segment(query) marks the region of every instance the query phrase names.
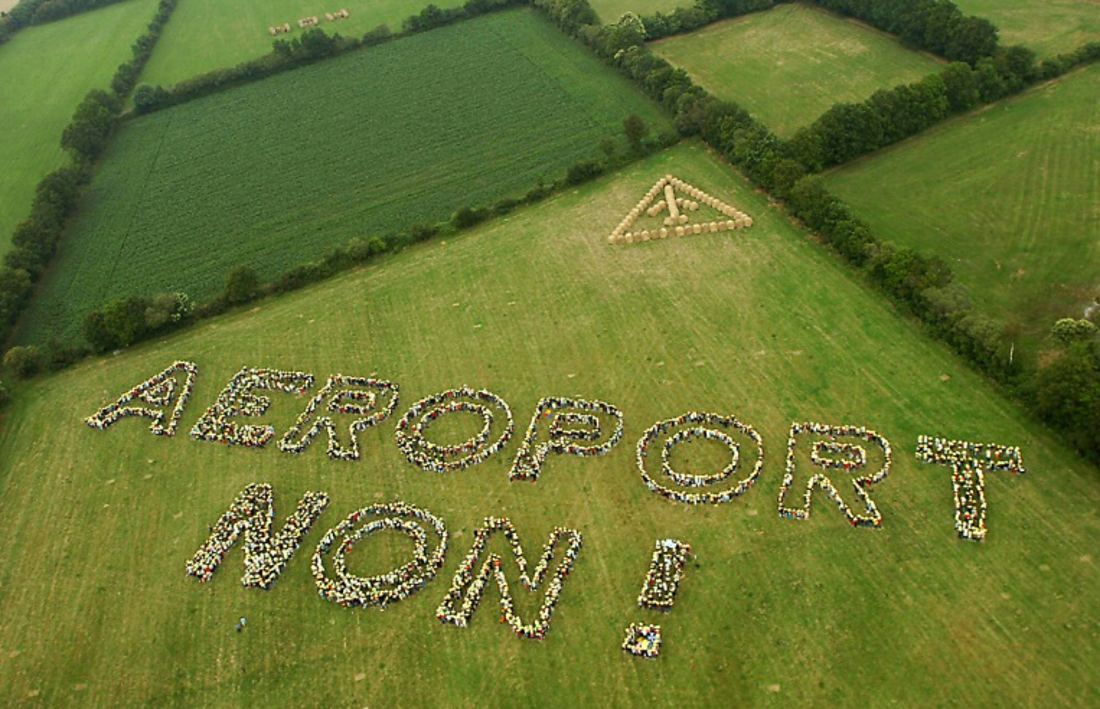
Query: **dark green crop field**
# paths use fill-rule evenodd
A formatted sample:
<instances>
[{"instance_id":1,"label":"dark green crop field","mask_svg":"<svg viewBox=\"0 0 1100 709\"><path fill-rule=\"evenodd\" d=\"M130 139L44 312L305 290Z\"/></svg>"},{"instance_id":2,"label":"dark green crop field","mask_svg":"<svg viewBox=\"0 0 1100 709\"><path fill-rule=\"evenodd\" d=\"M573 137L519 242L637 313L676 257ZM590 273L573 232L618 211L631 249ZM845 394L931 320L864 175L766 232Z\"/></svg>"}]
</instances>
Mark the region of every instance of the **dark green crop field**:
<instances>
[{"instance_id":1,"label":"dark green crop field","mask_svg":"<svg viewBox=\"0 0 1100 709\"><path fill-rule=\"evenodd\" d=\"M622 120L638 113L655 132L669 125L656 106L533 12L522 10L497 14L355 53L134 120L122 127L27 318L19 338L28 342L77 336L85 313L109 300L131 294L181 290L201 301L217 293L230 269L241 264L253 267L264 277L274 277L289 267L320 258L326 249L419 224L446 220L459 206L486 206L508 196L521 196L540 181L562 178L570 164L601 157L600 140L611 136L625 150Z\"/></svg>"}]
</instances>

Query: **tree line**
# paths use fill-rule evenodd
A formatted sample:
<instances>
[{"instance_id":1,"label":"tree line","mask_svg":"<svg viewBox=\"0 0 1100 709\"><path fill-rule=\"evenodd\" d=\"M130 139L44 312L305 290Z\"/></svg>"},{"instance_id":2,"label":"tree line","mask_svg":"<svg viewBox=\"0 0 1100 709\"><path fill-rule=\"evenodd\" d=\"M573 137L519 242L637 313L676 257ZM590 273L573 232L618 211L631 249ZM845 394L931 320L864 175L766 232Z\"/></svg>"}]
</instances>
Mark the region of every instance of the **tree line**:
<instances>
[{"instance_id":1,"label":"tree line","mask_svg":"<svg viewBox=\"0 0 1100 709\"><path fill-rule=\"evenodd\" d=\"M69 164L46 175L37 186L29 215L17 225L12 235L12 246L4 255L0 271L0 341L6 341L39 280L53 257L67 221L76 209L79 197L106 145L109 137L117 122L124 101L176 5L177 0L161 0L157 13L143 35L132 45L132 58L119 67L112 82L112 91L92 90L80 103L61 137L61 145L69 157Z\"/></svg>"}]
</instances>

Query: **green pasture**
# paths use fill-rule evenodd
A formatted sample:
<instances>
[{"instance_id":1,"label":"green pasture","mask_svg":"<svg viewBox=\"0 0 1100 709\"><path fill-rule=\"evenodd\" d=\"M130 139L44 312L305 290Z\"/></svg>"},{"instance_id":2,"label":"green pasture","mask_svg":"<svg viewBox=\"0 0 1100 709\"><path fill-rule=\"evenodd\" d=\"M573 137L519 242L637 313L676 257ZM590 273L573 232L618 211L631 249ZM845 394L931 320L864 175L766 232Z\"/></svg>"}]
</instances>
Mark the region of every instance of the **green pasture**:
<instances>
[{"instance_id":1,"label":"green pasture","mask_svg":"<svg viewBox=\"0 0 1100 709\"><path fill-rule=\"evenodd\" d=\"M657 12L670 13L680 7L690 7L694 4L692 0L591 0L589 4L596 11L603 23L615 23L625 12L633 12L639 15L650 15Z\"/></svg>"},{"instance_id":2,"label":"green pasture","mask_svg":"<svg viewBox=\"0 0 1100 709\"><path fill-rule=\"evenodd\" d=\"M415 224L446 220L461 206L487 206L505 197L520 197L541 180L559 180L573 163L602 157L600 141L610 137L625 151L622 120L638 113L655 132L670 126L658 107L531 10L518 10L485 17L344 56L133 120L120 129L28 314L20 337L26 341L77 337L85 313L109 300L132 294L182 290L201 302L219 292L229 271L241 264L253 267L267 280L354 238L382 237Z\"/></svg>"},{"instance_id":3,"label":"green pasture","mask_svg":"<svg viewBox=\"0 0 1100 709\"><path fill-rule=\"evenodd\" d=\"M915 138L838 169L826 178L828 186L868 221L879 236L946 257L976 303L1014 326L1022 341L1035 346L1058 317L1078 316L1100 292L1100 93L1100 66L1091 66L983 110L940 125Z\"/></svg>"},{"instance_id":4,"label":"green pasture","mask_svg":"<svg viewBox=\"0 0 1100 709\"><path fill-rule=\"evenodd\" d=\"M41 26L24 29L0 49L0 255L9 248L12 229L28 213L36 185L44 175L66 163L60 146L60 137L81 99L92 89L108 89L117 66L131 57L130 47L151 19L156 6L155 0L133 0Z\"/></svg>"},{"instance_id":5,"label":"green pasture","mask_svg":"<svg viewBox=\"0 0 1100 709\"><path fill-rule=\"evenodd\" d=\"M1095 0L957 0L957 4L964 12L988 19L998 27L1001 45L1021 44L1033 49L1043 58L1072 50L1087 42L1100 40L1100 7Z\"/></svg>"},{"instance_id":6,"label":"green pasture","mask_svg":"<svg viewBox=\"0 0 1100 709\"><path fill-rule=\"evenodd\" d=\"M384 23L394 32L399 32L404 19L419 12L429 4L444 8L459 6L463 0L439 0L430 4L428 0L332 0L327 4L321 0L266 0L260 3L249 0L190 0L179 4L141 78L141 83L168 86L188 78L257 58L272 51L274 39L292 39L304 31L298 27L297 20L316 15L320 21L319 27L329 34L357 37ZM270 26L291 24L291 33L273 37L269 34ZM324 14L347 8L350 16L346 19L329 21Z\"/></svg>"},{"instance_id":7,"label":"green pasture","mask_svg":"<svg viewBox=\"0 0 1100 709\"><path fill-rule=\"evenodd\" d=\"M702 86L717 97L737 102L782 137L787 137L837 103L862 101L878 90L917 80L941 67L939 60L903 47L897 39L859 23L804 4L788 4L766 11L712 24L697 31L654 42L651 49L676 66L684 69Z\"/></svg>"},{"instance_id":8,"label":"green pasture","mask_svg":"<svg viewBox=\"0 0 1100 709\"><path fill-rule=\"evenodd\" d=\"M696 144L687 144L450 240L423 244L327 282L196 326L184 333L34 380L18 389L0 424L0 693L9 706L481 706L1029 706L1089 706L1100 702L1095 675L1100 659L1100 499L1096 475L941 346L929 340L766 204L766 199ZM393 445L393 419L362 434L363 461L339 464L325 458L321 441L299 457L189 440L186 432L233 374L244 365L385 377L402 386L400 413L419 398L462 384L489 388L511 403L521 433L540 396L598 397L623 408L627 436L609 456L591 459L552 457L537 483L508 483L507 469L518 440L484 465L441 477L411 467ZM443 570L422 592L386 610L347 610L319 598L307 566L321 534L360 506L397 497L443 516L454 537ZM440 625L433 615L485 515L511 516L533 555L555 523L577 527L586 539L544 643L518 639L498 622L497 591L489 589L469 629ZM642 429L689 410L733 413L763 433L767 454L763 475L743 498L722 506L695 509L665 501L644 489L632 458ZM778 518L775 507L787 429L795 419L869 425L893 441L895 469L872 493L885 518L881 530L851 529L829 501L818 496L809 522ZM240 549L205 587L184 574L184 564L243 486L261 480L275 485L277 526L306 489L328 491L333 501L271 592L242 589ZM657 178L670 172L751 214L750 230L618 247L606 246L605 235ZM988 477L989 537L982 545L955 538L950 472L914 462L916 436L929 433L1022 446L1028 474L992 473ZM153 437L142 420L124 420L105 432L88 429L81 418L179 357L199 364L198 384L175 439ZM636 602L655 539L670 535L691 543L696 555L669 615L640 610ZM666 644L656 662L629 658L618 647L630 622L661 622ZM353 562L378 573L403 547L380 535L360 544ZM283 431L305 400L275 394L267 420ZM507 569L524 614L536 603Z\"/></svg>"}]
</instances>

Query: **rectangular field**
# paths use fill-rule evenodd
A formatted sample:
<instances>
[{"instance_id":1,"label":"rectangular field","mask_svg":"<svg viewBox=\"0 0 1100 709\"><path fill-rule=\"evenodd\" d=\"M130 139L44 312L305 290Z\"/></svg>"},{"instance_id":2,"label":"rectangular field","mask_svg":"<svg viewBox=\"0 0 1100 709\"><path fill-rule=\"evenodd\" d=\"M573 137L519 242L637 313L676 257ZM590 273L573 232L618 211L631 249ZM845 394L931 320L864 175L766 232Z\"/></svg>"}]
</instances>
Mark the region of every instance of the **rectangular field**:
<instances>
[{"instance_id":1,"label":"rectangular field","mask_svg":"<svg viewBox=\"0 0 1100 709\"><path fill-rule=\"evenodd\" d=\"M61 135L77 106L90 89L108 89L117 66L131 57L130 46L152 18L156 8L156 0L132 0L41 26L24 29L0 49L0 255L9 248L11 233L17 223L27 215L37 183L46 174L64 164L65 156L59 145Z\"/></svg>"},{"instance_id":2,"label":"rectangular field","mask_svg":"<svg viewBox=\"0 0 1100 709\"><path fill-rule=\"evenodd\" d=\"M240 264L254 267L263 278L273 278L290 267L320 258L331 247L449 218L460 206L486 206L508 196L521 196L540 180L560 179L572 163L601 156L600 140L612 136L624 149L623 118L638 113L654 131L669 127L664 113L621 78L532 11L516 9L351 54L137 119L122 127L26 319L20 338L40 342L53 335L69 340L78 334L85 313L110 300L130 294L181 290L202 301L218 293L228 272Z\"/></svg>"},{"instance_id":3,"label":"rectangular field","mask_svg":"<svg viewBox=\"0 0 1100 709\"><path fill-rule=\"evenodd\" d=\"M998 27L1001 45L1021 44L1034 50L1041 58L1072 50L1087 42L1100 40L1100 5L1094 0L955 0L957 4L964 12L988 19Z\"/></svg>"},{"instance_id":4,"label":"rectangular field","mask_svg":"<svg viewBox=\"0 0 1100 709\"><path fill-rule=\"evenodd\" d=\"M326 4L320 0L189 0L179 4L141 78L141 83L168 86L197 75L239 64L271 52L274 39L291 39L301 34L297 21L305 17L317 16L320 21L319 27L329 34L357 37L384 23L394 32L400 31L403 20L419 12L429 4L429 0L342 0ZM328 21L325 14L347 8L350 16L343 20ZM291 33L271 37L269 27L291 24ZM434 5L444 8L459 6L463 0L438 0Z\"/></svg>"},{"instance_id":5,"label":"rectangular field","mask_svg":"<svg viewBox=\"0 0 1100 709\"><path fill-rule=\"evenodd\" d=\"M946 257L977 304L1010 322L1028 344L1037 345L1058 317L1081 317L1084 309L1100 292L1100 101L1100 66L1091 66L984 110L938 126L920 136L842 168L826 177L828 186L857 210L882 237Z\"/></svg>"},{"instance_id":6,"label":"rectangular field","mask_svg":"<svg viewBox=\"0 0 1100 709\"><path fill-rule=\"evenodd\" d=\"M619 706L1025 706L1041 695L1045 706L1096 706L1100 623L1098 477L939 345L928 340L777 213L752 188L693 144L660 154L617 174L443 243L424 244L355 272L139 348L36 380L17 392L0 428L0 694L16 706L539 706L556 707ZM300 456L193 441L186 433L234 373L246 365L388 378L402 386L397 415L362 434L363 461L330 462L319 440ZM444 518L452 537L444 568L422 591L386 609L350 610L320 599L308 565L321 536L357 508L399 498ZM544 642L520 640L501 623L493 583L467 629L441 625L434 614L483 516L510 516L533 556L554 524L578 528L585 540ZM687 507L647 492L634 462L636 443L646 426L691 410L735 415L764 435L764 472L743 497L726 505ZM864 424L894 443L894 471L869 491L885 518L879 530L853 529L818 491L809 522L779 518L775 505L791 421ZM241 549L235 550L207 586L185 576L185 564L238 492L254 481L274 485L277 529L306 489L327 491L333 499L270 593L241 588ZM490 389L511 404L518 432L504 451L479 466L444 476L407 464L393 442L394 423L415 400L462 383ZM624 410L627 434L610 455L594 458L551 455L537 483L508 483L507 470L537 399L555 394L600 398ZM612 248L603 237L658 177L671 172L753 216L751 230ZM950 472L914 462L916 436L928 433L1022 446L1028 473L988 475L989 538L981 545L955 538ZM178 358L192 359L201 371L175 438L150 436L147 421L129 418L106 431L91 430L81 418ZM671 614L640 610L636 600L656 539L672 536L691 544L694 554ZM381 573L407 543L383 532L363 541L348 561L353 572ZM627 624L661 622L665 644L656 662L629 658L618 648ZM273 393L269 421L282 433L304 405L304 398ZM525 618L536 605L506 555L505 572Z\"/></svg>"},{"instance_id":7,"label":"rectangular field","mask_svg":"<svg viewBox=\"0 0 1100 709\"><path fill-rule=\"evenodd\" d=\"M698 83L719 98L736 101L781 137L789 137L799 128L810 123L835 103L862 101L878 90L914 81L941 68L939 60L903 47L897 39L852 20L843 19L808 4L788 4L763 12L719 22L687 35L680 35L653 43L652 50L676 66L685 69Z\"/></svg>"}]
</instances>

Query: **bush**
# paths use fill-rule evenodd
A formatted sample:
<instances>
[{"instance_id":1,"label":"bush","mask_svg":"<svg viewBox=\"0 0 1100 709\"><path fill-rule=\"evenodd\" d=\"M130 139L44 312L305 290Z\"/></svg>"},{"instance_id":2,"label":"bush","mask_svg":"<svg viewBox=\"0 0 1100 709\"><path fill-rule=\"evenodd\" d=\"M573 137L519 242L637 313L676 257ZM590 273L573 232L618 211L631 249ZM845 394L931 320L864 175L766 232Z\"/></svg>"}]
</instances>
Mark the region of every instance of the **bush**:
<instances>
[{"instance_id":1,"label":"bush","mask_svg":"<svg viewBox=\"0 0 1100 709\"><path fill-rule=\"evenodd\" d=\"M239 266L229 273L224 291L225 300L231 304L241 304L253 300L259 292L259 278L252 268L245 266Z\"/></svg>"},{"instance_id":2,"label":"bush","mask_svg":"<svg viewBox=\"0 0 1100 709\"><path fill-rule=\"evenodd\" d=\"M10 394L8 390L2 381L0 381L0 408L7 404L10 400Z\"/></svg>"},{"instance_id":3,"label":"bush","mask_svg":"<svg viewBox=\"0 0 1100 709\"><path fill-rule=\"evenodd\" d=\"M451 219L451 224L456 230L460 230L472 227L487 219L489 215L488 210L468 207L463 207L454 213Z\"/></svg>"},{"instance_id":4,"label":"bush","mask_svg":"<svg viewBox=\"0 0 1100 709\"><path fill-rule=\"evenodd\" d=\"M599 176L602 171L601 167L596 161L586 161L574 165L569 168L565 180L567 185L578 185L591 180Z\"/></svg>"},{"instance_id":5,"label":"bush","mask_svg":"<svg viewBox=\"0 0 1100 709\"><path fill-rule=\"evenodd\" d=\"M33 376L42 370L45 365L45 358L41 351L35 346L20 346L9 349L3 358L4 369L21 378L27 378Z\"/></svg>"}]
</instances>

